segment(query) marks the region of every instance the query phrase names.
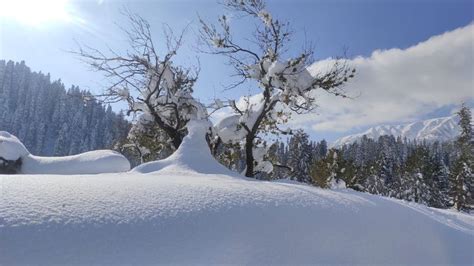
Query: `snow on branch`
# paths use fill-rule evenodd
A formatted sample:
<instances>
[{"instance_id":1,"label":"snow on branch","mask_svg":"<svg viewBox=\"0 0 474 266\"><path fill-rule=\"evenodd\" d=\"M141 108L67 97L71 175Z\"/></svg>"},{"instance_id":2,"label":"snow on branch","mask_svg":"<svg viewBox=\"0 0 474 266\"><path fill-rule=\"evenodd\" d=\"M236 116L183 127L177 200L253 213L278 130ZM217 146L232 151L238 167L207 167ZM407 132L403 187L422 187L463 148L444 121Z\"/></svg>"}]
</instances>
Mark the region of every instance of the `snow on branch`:
<instances>
[{"instance_id":1,"label":"snow on branch","mask_svg":"<svg viewBox=\"0 0 474 266\"><path fill-rule=\"evenodd\" d=\"M175 64L173 60L182 44L185 29L177 36L169 26L164 27L166 51L161 53L158 52L152 38L150 26L148 22L140 16L127 11L125 14L128 18L130 23L129 28L123 30L128 38L130 49L124 54L120 54L110 49L107 54L95 48L79 46L78 51L73 52L94 70L104 73L110 83L101 98L106 102L115 102L124 101L128 103L128 114L135 113L149 115L157 126L163 130L172 139L173 145L177 149L185 135L187 122L193 119L200 119L207 118L206 108L192 96L194 86L199 74L199 68L186 68Z\"/></svg>"},{"instance_id":2,"label":"snow on branch","mask_svg":"<svg viewBox=\"0 0 474 266\"><path fill-rule=\"evenodd\" d=\"M254 176L254 170L268 169L261 160L262 156L254 156L253 151L259 134L267 132L290 132L280 130L278 125L286 123L294 113L304 113L312 111L316 106L315 91L323 90L336 96L347 97L343 87L355 74L355 69L348 65L346 60L340 58L333 61L333 65L323 72L310 72L309 67L315 63L312 59L313 50L305 50L298 56L285 58L290 45L292 33L288 22L283 22L273 17L267 9L263 0L228 0L223 2L227 9L237 14L254 18L257 24L251 38L245 43L235 41L227 16L222 16L217 19L219 28L200 19L201 24L200 37L203 51L211 54L222 55L228 58L230 65L235 69L235 75L241 78L235 87L242 84L249 84L245 81L252 81L260 88L261 93L252 97L243 97L238 105L234 102L230 106L234 113L216 125L216 130L224 143L240 141L246 150L247 164L246 176Z\"/></svg>"}]
</instances>

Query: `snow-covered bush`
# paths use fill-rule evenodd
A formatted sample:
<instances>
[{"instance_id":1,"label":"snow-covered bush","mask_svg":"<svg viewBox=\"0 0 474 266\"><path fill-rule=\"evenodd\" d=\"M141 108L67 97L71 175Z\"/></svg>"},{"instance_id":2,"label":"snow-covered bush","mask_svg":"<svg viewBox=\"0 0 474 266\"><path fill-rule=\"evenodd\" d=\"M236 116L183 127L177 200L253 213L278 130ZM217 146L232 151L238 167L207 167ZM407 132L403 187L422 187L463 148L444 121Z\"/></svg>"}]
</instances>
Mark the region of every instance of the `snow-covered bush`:
<instances>
[{"instance_id":1,"label":"snow-covered bush","mask_svg":"<svg viewBox=\"0 0 474 266\"><path fill-rule=\"evenodd\" d=\"M114 151L108 150L104 150L92 151L75 155L62 157L43 157L32 155L18 138L5 131L0 131L0 173L15 174L15 173L30 174L89 174L108 173L125 172L130 170L130 164L124 156Z\"/></svg>"},{"instance_id":2,"label":"snow-covered bush","mask_svg":"<svg viewBox=\"0 0 474 266\"><path fill-rule=\"evenodd\" d=\"M263 0L229 0L224 2L227 8L241 15L253 17L256 21L257 25L250 42L246 44L236 42L226 15L219 18L220 29L201 20L201 40L206 46L209 53L220 54L228 57L238 76L242 78L236 85L244 84L248 80L253 80L261 90L259 94L249 97L244 97L239 101L229 101L226 106L231 108L233 114L219 122L216 126L216 133L221 142L227 143L232 142L241 144L245 150L246 160L246 176L254 176L257 171L271 171L272 167L264 160L265 156L255 156L255 152L260 155L262 142L260 138L262 133L289 134L288 130L281 129L280 125L285 124L293 113L302 113L312 111L316 106L315 91L320 89L337 96L347 97L341 87L353 77L355 70L347 66L343 60L333 60L334 64L317 73L310 73L308 67L314 63L311 50L303 51L299 56L293 57L284 54L291 40L291 32L288 24L276 19L267 11Z\"/></svg>"}]
</instances>

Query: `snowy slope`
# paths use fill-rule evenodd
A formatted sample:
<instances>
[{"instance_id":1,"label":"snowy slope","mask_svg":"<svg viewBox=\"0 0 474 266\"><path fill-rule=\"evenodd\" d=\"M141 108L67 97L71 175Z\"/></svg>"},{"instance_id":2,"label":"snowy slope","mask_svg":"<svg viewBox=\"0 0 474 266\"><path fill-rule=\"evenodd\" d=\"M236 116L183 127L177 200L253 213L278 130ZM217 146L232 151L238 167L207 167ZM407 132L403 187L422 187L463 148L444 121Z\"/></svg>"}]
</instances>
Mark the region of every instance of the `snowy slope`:
<instances>
[{"instance_id":1,"label":"snowy slope","mask_svg":"<svg viewBox=\"0 0 474 266\"><path fill-rule=\"evenodd\" d=\"M164 170L153 174L107 174L83 176L43 176L39 175L0 176L1 191L0 210L0 265L20 264L80 264L103 263L111 264L184 263L289 264L313 263L406 264L432 264L473 263L474 216L432 209L423 206L347 190L329 191L303 185L280 182L264 182L226 176Z\"/></svg>"},{"instance_id":2,"label":"snowy slope","mask_svg":"<svg viewBox=\"0 0 474 266\"><path fill-rule=\"evenodd\" d=\"M442 141L447 141L455 139L459 133L459 127L457 124L457 116L445 117L432 119L399 125L383 125L370 128L364 132L343 137L335 141L332 146L338 147L358 141L365 135L369 138L376 139L383 135L392 135L396 137L400 136L411 140Z\"/></svg>"},{"instance_id":3,"label":"snowy slope","mask_svg":"<svg viewBox=\"0 0 474 266\"><path fill-rule=\"evenodd\" d=\"M190 127L186 140L173 160L156 162L127 173L67 176L55 175L32 175L0 176L0 265L21 264L139 264L175 263L182 264L284 264L288 265L324 263L376 264L473 264L474 216L433 209L423 206L347 190L325 190L287 181L265 182L224 173L216 161L209 160L209 150L204 148L204 127ZM185 152L199 152L200 156L189 155Z\"/></svg>"}]
</instances>

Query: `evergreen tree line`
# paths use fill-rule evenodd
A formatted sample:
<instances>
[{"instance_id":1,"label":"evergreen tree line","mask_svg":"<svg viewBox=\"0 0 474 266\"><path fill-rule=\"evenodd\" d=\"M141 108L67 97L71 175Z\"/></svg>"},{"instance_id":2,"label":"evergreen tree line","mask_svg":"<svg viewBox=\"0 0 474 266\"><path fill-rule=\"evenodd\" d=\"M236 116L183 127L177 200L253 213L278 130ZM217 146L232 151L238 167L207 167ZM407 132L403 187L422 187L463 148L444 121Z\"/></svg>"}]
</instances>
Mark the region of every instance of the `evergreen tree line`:
<instances>
[{"instance_id":1,"label":"evergreen tree line","mask_svg":"<svg viewBox=\"0 0 474 266\"><path fill-rule=\"evenodd\" d=\"M97 101L89 92L74 86L66 90L60 80L51 82L50 75L33 72L26 66L24 62L16 63L9 61L0 60L0 130L7 131L16 136L22 141L32 154L39 155L55 155L59 156L75 154L87 151L106 148L112 148L117 141L126 137L130 126L121 113L117 114L113 112L110 106L106 107Z\"/></svg>"},{"instance_id":2,"label":"evergreen tree line","mask_svg":"<svg viewBox=\"0 0 474 266\"><path fill-rule=\"evenodd\" d=\"M459 210L469 210L474 206L473 155L474 148L472 134L471 114L468 108L464 106L459 113L462 132L460 136L456 141L448 142L419 142L392 136L381 136L377 141L364 136L360 141L338 148L329 148L326 141L315 142L310 140L308 134L301 130L296 131L287 141L277 141L268 146L268 160L272 161L275 167L271 174L260 173L256 178L267 179L274 179L287 178L324 188L334 187L339 184L356 190L415 202L438 208L447 208L454 207ZM216 156L223 164L233 170L241 172L245 167L243 151L236 146L226 146L218 151Z\"/></svg>"}]
</instances>

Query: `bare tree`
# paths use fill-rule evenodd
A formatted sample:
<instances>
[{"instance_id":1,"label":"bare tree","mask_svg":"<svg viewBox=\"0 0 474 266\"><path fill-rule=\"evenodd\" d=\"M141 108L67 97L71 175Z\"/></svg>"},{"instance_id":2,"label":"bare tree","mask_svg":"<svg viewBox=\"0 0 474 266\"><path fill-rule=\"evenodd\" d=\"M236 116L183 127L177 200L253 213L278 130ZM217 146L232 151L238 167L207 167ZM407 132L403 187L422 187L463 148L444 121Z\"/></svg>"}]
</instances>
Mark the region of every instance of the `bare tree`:
<instances>
[{"instance_id":1,"label":"bare tree","mask_svg":"<svg viewBox=\"0 0 474 266\"><path fill-rule=\"evenodd\" d=\"M126 53L120 54L110 49L105 53L94 48L79 46L78 51L73 52L94 70L104 73L110 82L103 95L98 95L106 102L111 103L123 101L128 103L128 116L132 113L144 116L141 120L147 124L151 122L166 133L175 149L179 147L186 133L186 124L190 119L205 116L206 110L192 95L194 85L198 77L199 68L185 68L174 64L173 60L182 44L185 30L177 37L168 25L164 27L164 32L166 48L166 52L160 54L153 41L149 23L138 15L125 11L130 23L129 29L123 29L128 39L130 48Z\"/></svg>"},{"instance_id":2,"label":"bare tree","mask_svg":"<svg viewBox=\"0 0 474 266\"><path fill-rule=\"evenodd\" d=\"M292 113L304 113L312 111L316 106L315 91L321 89L336 96L347 97L343 89L343 85L354 76L355 70L347 65L345 60L335 59L327 69L316 74L309 72L308 67L314 63L312 59L313 49L304 49L299 56L286 60L282 58L289 48L292 34L288 23L273 18L267 10L263 0L228 0L223 3L226 8L241 17L250 17L258 21L252 34L247 40L251 41L245 44L235 41L227 16L219 17L217 26L207 23L201 19L200 39L204 46L204 52L226 56L240 79L233 87L245 84L247 80L254 80L262 91L259 99L247 97L239 103L231 100L228 104L235 114L217 127L219 137L226 142L241 142L244 146L246 158L246 166L245 175L251 177L258 171L272 170L267 161L262 160L260 143L264 143L259 136L262 132L271 132L287 134L289 132L280 129L279 125L287 122ZM229 137L229 129L233 131L234 137ZM235 122L235 126L229 126L231 122Z\"/></svg>"}]
</instances>

